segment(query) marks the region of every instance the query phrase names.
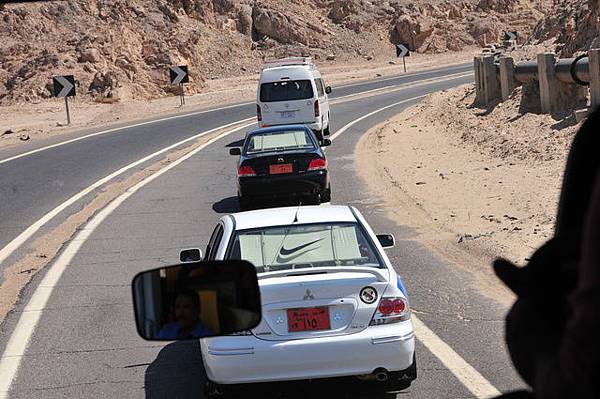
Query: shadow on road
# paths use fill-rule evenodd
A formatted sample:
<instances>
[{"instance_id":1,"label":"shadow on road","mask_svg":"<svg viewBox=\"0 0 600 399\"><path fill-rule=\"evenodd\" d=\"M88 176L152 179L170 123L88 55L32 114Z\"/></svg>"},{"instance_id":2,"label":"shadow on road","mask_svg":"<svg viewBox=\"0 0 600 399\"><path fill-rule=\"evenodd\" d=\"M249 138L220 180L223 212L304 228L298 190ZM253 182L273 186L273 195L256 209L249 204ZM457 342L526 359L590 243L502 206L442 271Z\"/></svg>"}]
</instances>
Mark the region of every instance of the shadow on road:
<instances>
[{"instance_id":1,"label":"shadow on road","mask_svg":"<svg viewBox=\"0 0 600 399\"><path fill-rule=\"evenodd\" d=\"M146 398L199 398L203 397L203 389L206 379L198 341L188 341L176 342L166 346L161 350L156 358L145 371L145 393Z\"/></svg>"},{"instance_id":2,"label":"shadow on road","mask_svg":"<svg viewBox=\"0 0 600 399\"><path fill-rule=\"evenodd\" d=\"M224 147L242 147L245 139L242 139L235 141L228 144Z\"/></svg>"},{"instance_id":3,"label":"shadow on road","mask_svg":"<svg viewBox=\"0 0 600 399\"><path fill-rule=\"evenodd\" d=\"M234 213L240 211L239 203L237 197L229 197L221 200L217 202L212 205L212 209L217 213L222 214Z\"/></svg>"},{"instance_id":4,"label":"shadow on road","mask_svg":"<svg viewBox=\"0 0 600 399\"><path fill-rule=\"evenodd\" d=\"M281 199L257 202L252 204L252 210L290 206L298 206L302 200L302 205L311 205L313 204L309 198L290 198L288 199ZM224 214L240 212L240 206L237 197L227 197L213 204L212 209L217 213Z\"/></svg>"},{"instance_id":5,"label":"shadow on road","mask_svg":"<svg viewBox=\"0 0 600 399\"><path fill-rule=\"evenodd\" d=\"M164 347L146 370L145 375L145 398L164 398L199 399L204 398L204 388L206 377L198 341L189 341L175 342ZM353 379L342 378L326 381L299 381L280 383L240 385L235 392L225 394L222 399L238 399L252 397L262 398L303 399L309 398L320 399L391 399L396 398L396 394L384 393L359 383Z\"/></svg>"}]
</instances>

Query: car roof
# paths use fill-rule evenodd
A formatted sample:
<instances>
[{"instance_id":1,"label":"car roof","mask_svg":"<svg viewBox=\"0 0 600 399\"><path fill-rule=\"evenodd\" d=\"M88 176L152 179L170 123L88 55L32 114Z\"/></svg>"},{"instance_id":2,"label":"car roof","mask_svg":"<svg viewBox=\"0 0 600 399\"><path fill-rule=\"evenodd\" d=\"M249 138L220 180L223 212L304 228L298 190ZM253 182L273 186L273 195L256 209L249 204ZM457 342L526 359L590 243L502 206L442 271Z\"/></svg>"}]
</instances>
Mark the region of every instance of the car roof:
<instances>
[{"instance_id":1,"label":"car roof","mask_svg":"<svg viewBox=\"0 0 600 399\"><path fill-rule=\"evenodd\" d=\"M297 206L265 209L235 213L230 215L235 221L235 230L242 230L256 228L287 225L292 224L297 212L298 224L303 224L335 222L358 222L350 206L332 205L324 205L322 206Z\"/></svg>"},{"instance_id":2,"label":"car roof","mask_svg":"<svg viewBox=\"0 0 600 399\"><path fill-rule=\"evenodd\" d=\"M281 77L289 77L289 80L297 80L319 78L320 74L317 69L312 69L308 66L302 65L296 65L292 66L287 66L268 68L261 71L260 76L260 82L275 82L282 81Z\"/></svg>"},{"instance_id":3,"label":"car roof","mask_svg":"<svg viewBox=\"0 0 600 399\"><path fill-rule=\"evenodd\" d=\"M252 135L256 134L273 132L290 131L294 131L301 130L310 131L309 128L302 124L293 124L291 125L281 125L269 127L255 129L248 131L247 135Z\"/></svg>"}]
</instances>

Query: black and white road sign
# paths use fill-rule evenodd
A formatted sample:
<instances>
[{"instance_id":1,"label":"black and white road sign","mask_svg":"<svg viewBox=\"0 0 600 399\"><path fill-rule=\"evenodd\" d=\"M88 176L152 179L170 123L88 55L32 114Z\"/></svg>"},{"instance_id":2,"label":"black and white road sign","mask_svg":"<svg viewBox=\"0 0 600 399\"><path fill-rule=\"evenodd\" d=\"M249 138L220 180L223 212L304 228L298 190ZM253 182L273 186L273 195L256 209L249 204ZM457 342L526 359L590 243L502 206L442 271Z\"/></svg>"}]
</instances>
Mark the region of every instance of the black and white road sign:
<instances>
[{"instance_id":1,"label":"black and white road sign","mask_svg":"<svg viewBox=\"0 0 600 399\"><path fill-rule=\"evenodd\" d=\"M57 76L53 77L53 95L56 97L68 97L75 96L76 92L75 87L74 75L66 75L64 76Z\"/></svg>"},{"instance_id":2,"label":"black and white road sign","mask_svg":"<svg viewBox=\"0 0 600 399\"><path fill-rule=\"evenodd\" d=\"M517 31L507 31L505 32L504 33L504 40L508 41L509 40L513 40L513 41L517 39Z\"/></svg>"},{"instance_id":3,"label":"black and white road sign","mask_svg":"<svg viewBox=\"0 0 600 399\"><path fill-rule=\"evenodd\" d=\"M410 56L410 52L408 46L405 44L400 43L402 44L396 44L396 53L397 57L401 57Z\"/></svg>"},{"instance_id":4,"label":"black and white road sign","mask_svg":"<svg viewBox=\"0 0 600 399\"><path fill-rule=\"evenodd\" d=\"M169 69L171 85L172 84L188 83L189 81L188 67L184 65L180 66L171 66Z\"/></svg>"}]
</instances>

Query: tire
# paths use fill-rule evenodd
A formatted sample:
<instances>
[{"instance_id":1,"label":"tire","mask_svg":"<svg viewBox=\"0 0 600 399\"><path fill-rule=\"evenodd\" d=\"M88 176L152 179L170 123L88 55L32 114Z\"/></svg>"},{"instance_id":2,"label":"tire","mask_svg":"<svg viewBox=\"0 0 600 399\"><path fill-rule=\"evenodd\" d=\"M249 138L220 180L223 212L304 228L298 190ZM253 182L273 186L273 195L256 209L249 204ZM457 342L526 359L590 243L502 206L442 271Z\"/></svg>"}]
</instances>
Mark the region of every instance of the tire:
<instances>
[{"instance_id":1,"label":"tire","mask_svg":"<svg viewBox=\"0 0 600 399\"><path fill-rule=\"evenodd\" d=\"M320 200L322 203L325 202L330 202L331 200L331 189L329 185L321 194L320 196Z\"/></svg>"},{"instance_id":2,"label":"tire","mask_svg":"<svg viewBox=\"0 0 600 399\"><path fill-rule=\"evenodd\" d=\"M416 353L413 356L413 362L410 367L405 370L397 372L390 373L390 378L383 388L387 392L395 392L399 391L404 390L410 387L412 382L417 378L417 366Z\"/></svg>"},{"instance_id":3,"label":"tire","mask_svg":"<svg viewBox=\"0 0 600 399\"><path fill-rule=\"evenodd\" d=\"M208 399L221 399L224 397L223 393L219 390L219 386L211 381L207 381L205 384L204 391L204 397Z\"/></svg>"},{"instance_id":4,"label":"tire","mask_svg":"<svg viewBox=\"0 0 600 399\"><path fill-rule=\"evenodd\" d=\"M323 130L319 131L314 131L316 137L319 143L319 145L322 141L324 137L323 136Z\"/></svg>"},{"instance_id":5,"label":"tire","mask_svg":"<svg viewBox=\"0 0 600 399\"><path fill-rule=\"evenodd\" d=\"M326 128L323 131L324 136L329 136L330 134L330 130L329 123Z\"/></svg>"}]
</instances>

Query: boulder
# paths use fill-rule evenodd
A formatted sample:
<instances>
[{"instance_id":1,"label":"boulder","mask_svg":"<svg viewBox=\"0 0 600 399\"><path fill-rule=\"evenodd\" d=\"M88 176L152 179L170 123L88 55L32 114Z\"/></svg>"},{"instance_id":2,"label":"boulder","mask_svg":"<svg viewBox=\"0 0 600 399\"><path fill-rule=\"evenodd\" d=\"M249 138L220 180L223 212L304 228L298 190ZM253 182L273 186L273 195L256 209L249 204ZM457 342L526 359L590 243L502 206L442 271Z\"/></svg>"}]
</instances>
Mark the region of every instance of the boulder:
<instances>
[{"instance_id":1,"label":"boulder","mask_svg":"<svg viewBox=\"0 0 600 399\"><path fill-rule=\"evenodd\" d=\"M254 6L252 15L254 28L257 33L262 36L267 36L275 40L280 43L287 44L298 44L309 45L309 38L306 32L300 24L298 20L290 17L278 11L266 9L259 6Z\"/></svg>"},{"instance_id":2,"label":"boulder","mask_svg":"<svg viewBox=\"0 0 600 399\"><path fill-rule=\"evenodd\" d=\"M101 56L100 51L96 48L89 48L82 50L80 53L77 61L81 63L85 62L96 63L100 61L101 60Z\"/></svg>"},{"instance_id":3,"label":"boulder","mask_svg":"<svg viewBox=\"0 0 600 399\"><path fill-rule=\"evenodd\" d=\"M405 14L400 16L395 23L395 31L400 42L414 45L416 51L420 48L427 39L431 36L434 31L433 21L429 18L423 18L419 20L410 16Z\"/></svg>"}]
</instances>

